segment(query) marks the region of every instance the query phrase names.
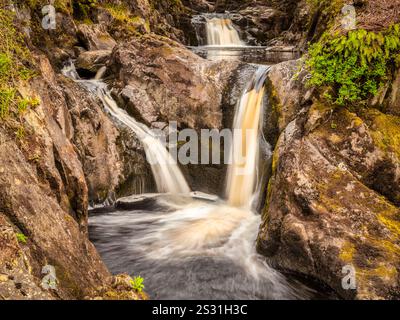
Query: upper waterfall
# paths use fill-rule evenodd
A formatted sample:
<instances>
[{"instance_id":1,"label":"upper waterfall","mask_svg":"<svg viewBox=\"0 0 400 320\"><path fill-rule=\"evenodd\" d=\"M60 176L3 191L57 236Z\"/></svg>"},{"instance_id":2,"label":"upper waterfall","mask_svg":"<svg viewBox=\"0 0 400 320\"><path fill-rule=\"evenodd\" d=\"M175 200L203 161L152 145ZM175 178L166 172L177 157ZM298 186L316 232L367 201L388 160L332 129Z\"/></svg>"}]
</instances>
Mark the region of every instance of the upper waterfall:
<instances>
[{"instance_id":1,"label":"upper waterfall","mask_svg":"<svg viewBox=\"0 0 400 320\"><path fill-rule=\"evenodd\" d=\"M226 193L229 204L233 206L244 207L250 207L257 183L257 174L262 123L263 100L265 89L264 84L270 67L260 66L256 72L241 98L236 109L235 114L233 129L241 134L235 134L231 151L232 163L228 168Z\"/></svg>"},{"instance_id":2,"label":"upper waterfall","mask_svg":"<svg viewBox=\"0 0 400 320\"><path fill-rule=\"evenodd\" d=\"M235 29L231 20L227 18L218 18L214 17L208 19L206 24L207 40L207 44L211 46L242 46L244 45L240 38L238 31Z\"/></svg>"}]
</instances>

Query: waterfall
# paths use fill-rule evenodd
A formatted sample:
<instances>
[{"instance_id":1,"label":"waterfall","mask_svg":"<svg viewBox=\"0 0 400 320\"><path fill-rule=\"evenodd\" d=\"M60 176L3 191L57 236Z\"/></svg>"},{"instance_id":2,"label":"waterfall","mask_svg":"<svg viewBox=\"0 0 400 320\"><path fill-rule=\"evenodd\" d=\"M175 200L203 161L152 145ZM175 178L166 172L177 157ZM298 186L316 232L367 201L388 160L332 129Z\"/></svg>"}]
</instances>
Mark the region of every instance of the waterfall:
<instances>
[{"instance_id":1,"label":"waterfall","mask_svg":"<svg viewBox=\"0 0 400 320\"><path fill-rule=\"evenodd\" d=\"M232 152L230 152L232 159L231 164L228 169L226 193L229 205L240 207L250 207L257 183L257 176L262 125L263 101L265 89L264 84L268 73L269 67L263 66L258 68L251 81L242 96L236 108L233 127L235 133L232 146Z\"/></svg>"},{"instance_id":2,"label":"waterfall","mask_svg":"<svg viewBox=\"0 0 400 320\"><path fill-rule=\"evenodd\" d=\"M106 111L132 130L137 135L143 146L148 160L157 186L158 192L162 193L183 194L190 194L190 189L176 161L171 155L166 148L147 126L138 122L124 110L120 108L111 96L106 84L99 80L84 80L80 79L72 63L64 68L62 72L64 75L73 79L84 86L87 90L99 97Z\"/></svg>"},{"instance_id":3,"label":"waterfall","mask_svg":"<svg viewBox=\"0 0 400 320\"><path fill-rule=\"evenodd\" d=\"M234 27L231 20L227 18L218 18L214 17L214 18L207 19L206 27L207 37L207 44L211 46L243 46L243 42L240 39L238 32Z\"/></svg>"}]
</instances>

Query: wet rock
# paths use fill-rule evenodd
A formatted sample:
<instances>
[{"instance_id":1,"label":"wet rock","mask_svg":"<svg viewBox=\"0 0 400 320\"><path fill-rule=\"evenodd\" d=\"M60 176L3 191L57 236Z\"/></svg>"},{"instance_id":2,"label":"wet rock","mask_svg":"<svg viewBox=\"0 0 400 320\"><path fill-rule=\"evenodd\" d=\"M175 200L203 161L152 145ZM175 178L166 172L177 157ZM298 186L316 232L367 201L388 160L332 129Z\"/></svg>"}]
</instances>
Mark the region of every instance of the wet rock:
<instances>
[{"instance_id":1,"label":"wet rock","mask_svg":"<svg viewBox=\"0 0 400 320\"><path fill-rule=\"evenodd\" d=\"M266 207L263 216L258 241L258 250L267 256L270 263L281 269L316 278L328 285L345 298L372 299L392 299L400 297L400 286L398 278L400 255L399 230L399 208L393 203L398 203L400 158L398 154L398 143L396 139L383 140L390 130L392 136L397 136L400 132L393 122L398 120L374 110L367 110L359 115L344 109L335 110L326 120L308 130L304 128L320 107L312 106L307 113L302 113L294 120L288 124L280 136L274 154L272 167L273 175L269 183ZM355 268L357 285L356 290L346 290L342 285L343 267Z\"/></svg>"},{"instance_id":2,"label":"wet rock","mask_svg":"<svg viewBox=\"0 0 400 320\"><path fill-rule=\"evenodd\" d=\"M79 70L83 70L84 72L88 72L92 74L96 74L96 73L101 67L106 65L110 58L111 54L111 50L97 50L95 51L90 51L82 52L79 56L75 64L78 71L79 73Z\"/></svg>"},{"instance_id":3,"label":"wet rock","mask_svg":"<svg viewBox=\"0 0 400 320\"><path fill-rule=\"evenodd\" d=\"M110 68L117 77L115 81L115 87L119 88L126 101L126 108L136 119L144 122L149 125L153 122L160 121L177 121L179 127L204 128L220 128L222 124L221 99L231 72L237 67L237 62L212 62L204 60L177 43L163 40L153 36L146 36L121 45L113 52Z\"/></svg>"},{"instance_id":4,"label":"wet rock","mask_svg":"<svg viewBox=\"0 0 400 320\"><path fill-rule=\"evenodd\" d=\"M77 35L81 42L85 45L86 49L91 51L100 50L112 50L115 46L117 44L115 40L111 37L107 31L105 26L93 24L93 25L80 24L77 28L78 30Z\"/></svg>"},{"instance_id":5,"label":"wet rock","mask_svg":"<svg viewBox=\"0 0 400 320\"><path fill-rule=\"evenodd\" d=\"M213 11L214 7L211 3L205 0L182 0L183 4L190 8L199 12L206 12Z\"/></svg>"},{"instance_id":6,"label":"wet rock","mask_svg":"<svg viewBox=\"0 0 400 320\"><path fill-rule=\"evenodd\" d=\"M400 116L400 70L398 70L395 74L394 80L393 81L391 85L390 93L388 93L388 97L385 102L385 110L390 113L395 115Z\"/></svg>"},{"instance_id":7,"label":"wet rock","mask_svg":"<svg viewBox=\"0 0 400 320\"><path fill-rule=\"evenodd\" d=\"M266 111L267 123L267 129L266 136L269 142L274 145L279 135L286 127L304 108L306 109L311 105L312 89L307 89L306 84L309 74L303 67L303 61L300 59L280 63L272 66L268 75L267 89L269 100L268 102L270 106Z\"/></svg>"},{"instance_id":8,"label":"wet rock","mask_svg":"<svg viewBox=\"0 0 400 320\"><path fill-rule=\"evenodd\" d=\"M278 36L290 26L290 20L288 14L273 8L265 6L250 6L238 12L238 15L233 15L233 21L249 33L248 38L254 38L257 42L254 44L266 45L268 41Z\"/></svg>"}]
</instances>

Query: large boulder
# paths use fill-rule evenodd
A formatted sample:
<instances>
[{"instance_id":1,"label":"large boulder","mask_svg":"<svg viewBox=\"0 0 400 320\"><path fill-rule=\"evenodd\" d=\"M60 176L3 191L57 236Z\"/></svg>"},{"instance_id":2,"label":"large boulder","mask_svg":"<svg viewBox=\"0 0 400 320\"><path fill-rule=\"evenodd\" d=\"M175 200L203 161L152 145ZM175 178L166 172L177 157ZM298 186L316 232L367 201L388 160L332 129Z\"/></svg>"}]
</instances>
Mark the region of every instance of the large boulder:
<instances>
[{"instance_id":1,"label":"large boulder","mask_svg":"<svg viewBox=\"0 0 400 320\"><path fill-rule=\"evenodd\" d=\"M179 127L189 127L198 129L207 128L220 128L222 124L222 113L221 106L222 96L232 72L239 63L225 61L211 62L201 58L177 43L153 36L145 36L141 38L119 46L114 50L110 68L117 77L113 85L119 89L121 95L126 103L127 110L137 119L149 125L154 122L178 121Z\"/></svg>"},{"instance_id":2,"label":"large boulder","mask_svg":"<svg viewBox=\"0 0 400 320\"><path fill-rule=\"evenodd\" d=\"M257 245L259 251L265 255L270 263L279 269L316 279L328 285L344 298L373 299L391 299L400 297L399 273L400 269L400 201L400 118L385 114L373 108L350 111L344 108L336 109L316 99L311 105L310 99L299 99L297 103L292 98L304 91L297 76L284 79L278 70L290 69L291 61L277 66L271 71L272 89L275 101L287 107L276 109L280 135L273 154L272 173L267 192L267 201L263 214ZM356 288L348 290L342 283L346 274L342 270L355 270ZM273 87L283 81L292 87L297 82L298 89L293 97L291 91Z\"/></svg>"},{"instance_id":3,"label":"large boulder","mask_svg":"<svg viewBox=\"0 0 400 320\"><path fill-rule=\"evenodd\" d=\"M78 72L83 73L87 72L90 74L96 74L99 69L107 64L111 55L111 50L97 50L95 51L86 51L81 53L75 63Z\"/></svg>"},{"instance_id":4,"label":"large boulder","mask_svg":"<svg viewBox=\"0 0 400 320\"><path fill-rule=\"evenodd\" d=\"M84 24L80 24L77 28L77 35L80 40L84 45L86 49L91 51L100 50L111 50L116 46L116 42L110 35L107 30L106 26L101 25L97 24L90 25Z\"/></svg>"}]
</instances>

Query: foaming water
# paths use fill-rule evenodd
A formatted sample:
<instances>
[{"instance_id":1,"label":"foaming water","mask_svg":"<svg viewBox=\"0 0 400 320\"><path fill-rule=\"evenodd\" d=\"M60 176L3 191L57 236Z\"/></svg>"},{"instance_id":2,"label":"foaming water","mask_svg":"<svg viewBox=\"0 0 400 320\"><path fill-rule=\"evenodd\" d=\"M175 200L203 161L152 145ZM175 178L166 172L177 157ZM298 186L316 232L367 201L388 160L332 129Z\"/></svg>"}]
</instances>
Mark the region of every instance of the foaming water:
<instances>
[{"instance_id":1,"label":"foaming water","mask_svg":"<svg viewBox=\"0 0 400 320\"><path fill-rule=\"evenodd\" d=\"M283 275L269 267L264 260L255 250L255 241L261 217L250 211L233 207L222 202L211 203L180 197L179 201L161 195L155 199L157 205L165 210L155 210L153 205L151 211L142 210L120 211L90 217L90 236L108 267L114 273L129 272L134 275L142 275L145 279L146 290L153 299L307 299L315 297L315 292L297 283L290 283Z\"/></svg>"},{"instance_id":2,"label":"foaming water","mask_svg":"<svg viewBox=\"0 0 400 320\"><path fill-rule=\"evenodd\" d=\"M233 206L242 207L250 207L253 196L256 188L259 157L259 150L261 136L262 122L263 101L265 90L264 83L266 79L269 68L263 66L258 68L251 81L242 96L236 109L234 120L233 127L241 135L235 135L232 146L233 150L230 154L233 155L232 163L228 169L227 176L226 193L229 204Z\"/></svg>"},{"instance_id":3,"label":"foaming water","mask_svg":"<svg viewBox=\"0 0 400 320\"><path fill-rule=\"evenodd\" d=\"M178 165L166 148L161 142L151 131L147 126L138 122L124 110L120 108L111 96L106 84L97 78L101 78L105 71L105 69L99 71L95 80L81 80L72 63L65 67L62 71L64 75L73 79L77 82L81 84L89 91L95 95L101 100L106 111L132 130L137 136L142 143L156 183L158 192L162 193L185 194L190 194L190 189Z\"/></svg>"}]
</instances>

